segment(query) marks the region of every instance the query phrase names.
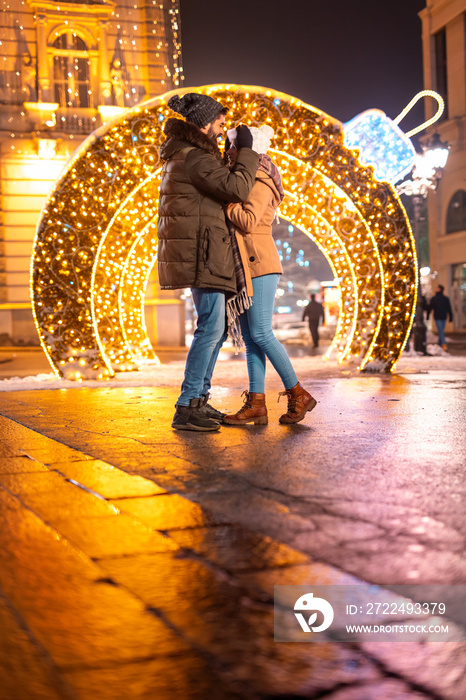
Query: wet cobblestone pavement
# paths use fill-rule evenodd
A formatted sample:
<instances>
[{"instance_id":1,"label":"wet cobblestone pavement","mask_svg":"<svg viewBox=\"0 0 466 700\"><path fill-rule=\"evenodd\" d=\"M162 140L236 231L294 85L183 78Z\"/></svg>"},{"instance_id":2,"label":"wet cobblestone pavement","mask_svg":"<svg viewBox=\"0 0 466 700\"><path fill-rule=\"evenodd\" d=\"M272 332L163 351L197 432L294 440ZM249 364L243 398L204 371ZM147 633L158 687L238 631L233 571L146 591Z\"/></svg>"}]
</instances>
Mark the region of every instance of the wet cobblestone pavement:
<instances>
[{"instance_id":1,"label":"wet cobblestone pavement","mask_svg":"<svg viewBox=\"0 0 466 700\"><path fill-rule=\"evenodd\" d=\"M281 584L356 583L362 586L423 583L465 584L465 421L466 376L444 370L423 375L304 378L320 402L314 412L298 426L278 426L281 405L275 404L279 383L269 382L269 426L226 427L209 435L171 431L170 424L177 391L173 387L74 389L2 393L0 413L0 700L103 700L307 698L338 700L464 700L466 696L466 645L461 643L277 643L273 641L273 586ZM214 405L226 409L236 408L242 388L232 380L217 387Z\"/></svg>"}]
</instances>

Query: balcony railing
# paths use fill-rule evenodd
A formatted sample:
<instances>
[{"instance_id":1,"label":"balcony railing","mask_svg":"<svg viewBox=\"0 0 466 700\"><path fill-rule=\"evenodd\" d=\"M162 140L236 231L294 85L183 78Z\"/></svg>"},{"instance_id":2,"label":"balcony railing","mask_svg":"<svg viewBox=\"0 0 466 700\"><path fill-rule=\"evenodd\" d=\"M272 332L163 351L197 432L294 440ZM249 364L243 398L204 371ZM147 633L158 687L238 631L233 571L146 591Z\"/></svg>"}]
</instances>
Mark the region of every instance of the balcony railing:
<instances>
[{"instance_id":1,"label":"balcony railing","mask_svg":"<svg viewBox=\"0 0 466 700\"><path fill-rule=\"evenodd\" d=\"M100 117L98 111L93 109L71 109L67 110L59 109L56 113L56 126L54 130L66 133L81 134L88 134L95 130L100 124Z\"/></svg>"}]
</instances>

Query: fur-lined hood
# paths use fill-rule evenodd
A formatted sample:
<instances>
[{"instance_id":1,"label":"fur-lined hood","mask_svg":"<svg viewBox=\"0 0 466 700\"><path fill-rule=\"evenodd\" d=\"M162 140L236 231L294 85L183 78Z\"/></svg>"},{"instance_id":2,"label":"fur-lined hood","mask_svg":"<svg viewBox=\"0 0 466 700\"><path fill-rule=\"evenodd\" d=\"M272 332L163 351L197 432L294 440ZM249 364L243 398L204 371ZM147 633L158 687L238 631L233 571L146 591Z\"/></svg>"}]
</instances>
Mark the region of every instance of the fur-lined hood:
<instances>
[{"instance_id":1,"label":"fur-lined hood","mask_svg":"<svg viewBox=\"0 0 466 700\"><path fill-rule=\"evenodd\" d=\"M187 143L202 149L215 156L219 162L223 162L222 155L216 142L201 131L197 126L192 123L175 118L169 118L166 122L163 130L167 138L160 147L160 156L162 160L166 160L172 156L176 152L185 148Z\"/></svg>"}]
</instances>

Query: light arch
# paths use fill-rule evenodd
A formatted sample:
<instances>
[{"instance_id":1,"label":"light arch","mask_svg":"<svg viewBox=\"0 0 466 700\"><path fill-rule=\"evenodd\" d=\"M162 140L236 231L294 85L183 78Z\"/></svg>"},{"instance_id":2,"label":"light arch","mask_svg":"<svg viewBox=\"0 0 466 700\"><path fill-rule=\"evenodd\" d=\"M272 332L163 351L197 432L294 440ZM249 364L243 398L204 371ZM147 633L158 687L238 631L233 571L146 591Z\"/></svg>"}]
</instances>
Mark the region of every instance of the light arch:
<instances>
[{"instance_id":1,"label":"light arch","mask_svg":"<svg viewBox=\"0 0 466 700\"><path fill-rule=\"evenodd\" d=\"M156 225L158 192L161 170L159 148L164 139L162 124L172 113L166 105L171 95L195 90L214 96L229 108L228 123L271 124L275 131L274 157L282 172L286 195L280 214L317 241L341 281L342 311L332 349L339 359L357 358L361 370L369 364L383 371L393 371L409 334L415 308L417 283L416 256L412 233L403 207L391 184L375 179L372 168L360 164L357 151L345 148L341 123L296 98L266 88L250 86L218 85L180 89L139 105L96 131L81 145L54 188L39 220L31 264L31 291L34 315L42 345L56 374L77 380L112 376L116 370L136 368L141 359L155 358L143 322L143 298L148 275L156 257Z\"/></svg>"}]
</instances>

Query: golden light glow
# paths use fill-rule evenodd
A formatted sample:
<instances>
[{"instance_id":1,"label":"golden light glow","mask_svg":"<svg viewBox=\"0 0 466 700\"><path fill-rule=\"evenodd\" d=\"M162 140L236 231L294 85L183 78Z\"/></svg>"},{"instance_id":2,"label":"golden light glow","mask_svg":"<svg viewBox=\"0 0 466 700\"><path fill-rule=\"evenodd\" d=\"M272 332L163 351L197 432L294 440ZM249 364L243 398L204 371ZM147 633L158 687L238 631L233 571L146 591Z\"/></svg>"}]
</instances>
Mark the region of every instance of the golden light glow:
<instances>
[{"instance_id":1,"label":"golden light glow","mask_svg":"<svg viewBox=\"0 0 466 700\"><path fill-rule=\"evenodd\" d=\"M112 119L119 116L125 112L125 109L126 108L112 105L99 105L98 108L99 114L101 115L102 123L106 123Z\"/></svg>"},{"instance_id":2,"label":"golden light glow","mask_svg":"<svg viewBox=\"0 0 466 700\"><path fill-rule=\"evenodd\" d=\"M275 132L273 156L281 171L286 195L279 214L312 238L325 254L340 284L341 308L337 331L328 355L340 360L357 359L361 370L369 366L386 371L392 371L410 333L416 300L417 268L414 242L407 217L392 185L375 179L372 168L361 165L357 152L345 148L341 123L302 101L271 89L250 86L216 85L179 89L140 105L100 128L83 143L57 183L43 211L37 230L31 267L31 291L34 313L42 345L58 375L79 380L112 376L113 372L137 368L139 361L155 358L144 323L144 297L146 284L157 255L156 219L161 168L159 148L164 139L162 129L165 119L173 114L166 105L170 95L194 90L212 95L228 107L227 128L242 122L253 125L270 124Z\"/></svg>"}]
</instances>

